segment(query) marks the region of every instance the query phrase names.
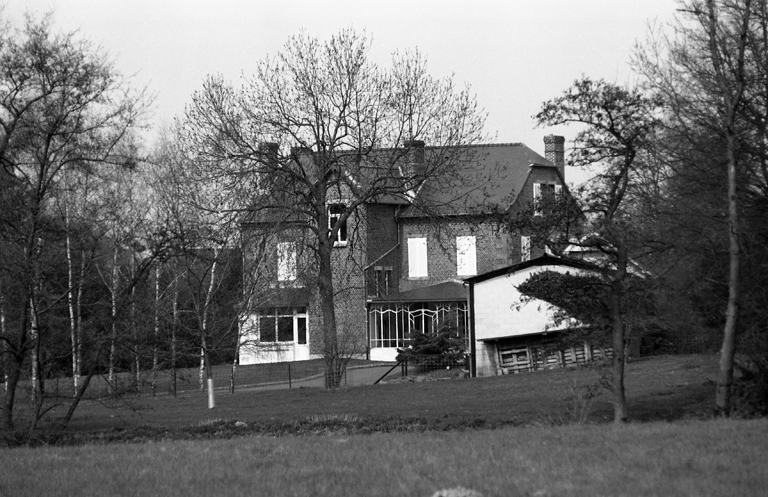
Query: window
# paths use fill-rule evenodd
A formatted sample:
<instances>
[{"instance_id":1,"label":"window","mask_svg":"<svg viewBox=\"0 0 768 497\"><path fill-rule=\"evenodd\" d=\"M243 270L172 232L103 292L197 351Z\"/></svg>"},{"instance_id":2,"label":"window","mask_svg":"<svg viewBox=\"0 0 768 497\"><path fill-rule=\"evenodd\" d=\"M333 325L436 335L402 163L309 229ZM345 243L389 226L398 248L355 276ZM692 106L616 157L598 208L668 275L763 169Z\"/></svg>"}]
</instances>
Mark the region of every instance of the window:
<instances>
[{"instance_id":1,"label":"window","mask_svg":"<svg viewBox=\"0 0 768 497\"><path fill-rule=\"evenodd\" d=\"M409 278L424 278L428 277L427 244L427 239L424 237L407 238L408 262Z\"/></svg>"},{"instance_id":2,"label":"window","mask_svg":"<svg viewBox=\"0 0 768 497\"><path fill-rule=\"evenodd\" d=\"M346 208L345 204L333 204L329 206L329 231L333 229L333 228L342 216ZM348 241L347 224L346 220L338 227L337 237L334 246L346 246Z\"/></svg>"},{"instance_id":3,"label":"window","mask_svg":"<svg viewBox=\"0 0 768 497\"><path fill-rule=\"evenodd\" d=\"M263 343L284 343L293 342L302 345L306 345L307 341L307 316L305 307L294 308L286 307L277 307L273 308L267 308L260 311L258 320L259 337L259 341Z\"/></svg>"},{"instance_id":4,"label":"window","mask_svg":"<svg viewBox=\"0 0 768 497\"><path fill-rule=\"evenodd\" d=\"M278 281L283 282L293 281L297 279L297 256L295 246L293 242L280 242L277 246L277 277Z\"/></svg>"},{"instance_id":5,"label":"window","mask_svg":"<svg viewBox=\"0 0 768 497\"><path fill-rule=\"evenodd\" d=\"M528 261L531 257L531 253L530 236L521 236L521 262Z\"/></svg>"},{"instance_id":6,"label":"window","mask_svg":"<svg viewBox=\"0 0 768 497\"><path fill-rule=\"evenodd\" d=\"M552 195L557 196L562 193L562 185L546 183L534 183L533 197L535 210L534 215L542 215L541 209L538 204L542 200L541 196L548 196Z\"/></svg>"},{"instance_id":7,"label":"window","mask_svg":"<svg viewBox=\"0 0 768 497\"><path fill-rule=\"evenodd\" d=\"M456 239L456 246L457 254L456 258L457 262L457 275L466 276L477 275L476 252L476 236L458 236Z\"/></svg>"},{"instance_id":8,"label":"window","mask_svg":"<svg viewBox=\"0 0 768 497\"><path fill-rule=\"evenodd\" d=\"M379 297L387 295L390 292L392 283L392 268L390 267L374 266L374 292L375 296Z\"/></svg>"}]
</instances>

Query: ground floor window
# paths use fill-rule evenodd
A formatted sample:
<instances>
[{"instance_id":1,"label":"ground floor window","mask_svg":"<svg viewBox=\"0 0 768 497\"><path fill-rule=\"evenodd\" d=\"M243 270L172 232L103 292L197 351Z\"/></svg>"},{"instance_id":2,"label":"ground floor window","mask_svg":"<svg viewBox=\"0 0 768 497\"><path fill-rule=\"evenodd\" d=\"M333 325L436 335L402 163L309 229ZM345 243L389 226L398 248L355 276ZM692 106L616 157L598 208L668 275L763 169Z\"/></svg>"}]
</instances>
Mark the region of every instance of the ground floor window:
<instances>
[{"instance_id":1,"label":"ground floor window","mask_svg":"<svg viewBox=\"0 0 768 497\"><path fill-rule=\"evenodd\" d=\"M372 304L369 310L370 342L370 348L388 347L393 348L402 348L407 347L414 333L433 333L438 331L441 326L449 325L464 337L468 328L468 316L466 302L429 302L427 303L397 304Z\"/></svg>"},{"instance_id":2,"label":"ground floor window","mask_svg":"<svg viewBox=\"0 0 768 497\"><path fill-rule=\"evenodd\" d=\"M273 307L259 310L257 316L258 341L262 343L294 343L302 345L307 343L307 314L306 307Z\"/></svg>"}]
</instances>

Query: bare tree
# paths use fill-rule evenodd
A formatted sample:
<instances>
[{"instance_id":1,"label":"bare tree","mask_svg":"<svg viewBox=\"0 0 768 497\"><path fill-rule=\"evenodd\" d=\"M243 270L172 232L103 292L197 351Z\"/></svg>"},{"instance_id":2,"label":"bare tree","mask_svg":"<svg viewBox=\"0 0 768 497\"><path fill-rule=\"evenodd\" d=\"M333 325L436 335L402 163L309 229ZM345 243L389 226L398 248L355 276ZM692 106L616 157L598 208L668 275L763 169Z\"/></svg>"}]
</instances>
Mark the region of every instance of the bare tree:
<instances>
[{"instance_id":1,"label":"bare tree","mask_svg":"<svg viewBox=\"0 0 768 497\"><path fill-rule=\"evenodd\" d=\"M42 338L36 325L44 312L64 295L43 299L44 277L41 264L49 248L45 242L50 233L52 196L66 169L91 167L103 163L125 164L128 159L117 146L137 123L146 102L142 95L131 91L102 53L73 34L52 34L50 17L37 21L28 17L22 30L3 30L0 42L0 65L3 69L0 79L0 162L3 179L2 240L10 256L3 259L2 279L14 278L18 284L17 298L8 299L6 309L14 315L13 325L6 328L3 354L8 381L3 407L2 424L12 428L15 394L22 366L30 355L39 350ZM37 375L38 367L33 358L33 370Z\"/></svg>"}]
</instances>

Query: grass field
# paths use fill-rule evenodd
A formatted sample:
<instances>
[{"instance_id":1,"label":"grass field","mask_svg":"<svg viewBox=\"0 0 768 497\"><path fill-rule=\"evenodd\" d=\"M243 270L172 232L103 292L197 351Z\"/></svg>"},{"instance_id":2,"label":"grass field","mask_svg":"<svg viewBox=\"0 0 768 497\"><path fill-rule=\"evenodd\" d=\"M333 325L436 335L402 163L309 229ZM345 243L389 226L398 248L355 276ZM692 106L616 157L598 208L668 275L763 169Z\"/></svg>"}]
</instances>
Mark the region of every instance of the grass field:
<instances>
[{"instance_id":1,"label":"grass field","mask_svg":"<svg viewBox=\"0 0 768 497\"><path fill-rule=\"evenodd\" d=\"M477 491L486 497L533 496L763 496L768 485L768 420L742 420L631 424L623 427L589 425L509 427L493 430L358 435L255 437L200 441L182 441L12 449L0 450L0 495L17 497L38 496L228 496L432 496L437 490L462 487Z\"/></svg>"},{"instance_id":2,"label":"grass field","mask_svg":"<svg viewBox=\"0 0 768 497\"><path fill-rule=\"evenodd\" d=\"M389 384L342 389L242 390L233 395L221 392L216 409L207 410L205 396L198 393L174 397L137 396L103 403L87 402L79 409L68 432L59 436L60 447L0 448L0 495L300 495L431 496L437 490L463 486L486 496L631 495L764 495L768 484L768 420L711 420L716 356L663 356L634 361L627 366L627 388L633 423L618 428L608 423L612 412L607 393L594 390L601 376L598 369L559 370L489 378Z\"/></svg>"}]
</instances>

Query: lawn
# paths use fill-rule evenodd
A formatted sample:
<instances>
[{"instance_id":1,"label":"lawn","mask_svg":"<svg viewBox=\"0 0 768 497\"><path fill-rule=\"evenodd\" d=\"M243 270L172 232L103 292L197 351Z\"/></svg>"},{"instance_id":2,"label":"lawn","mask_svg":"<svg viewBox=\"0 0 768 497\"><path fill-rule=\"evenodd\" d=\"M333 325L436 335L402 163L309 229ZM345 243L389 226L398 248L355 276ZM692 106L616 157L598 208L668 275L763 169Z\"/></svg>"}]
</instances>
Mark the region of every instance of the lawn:
<instances>
[{"instance_id":1,"label":"lawn","mask_svg":"<svg viewBox=\"0 0 768 497\"><path fill-rule=\"evenodd\" d=\"M243 437L221 440L183 441L9 449L0 450L0 495L19 497L32 496L207 496L430 496L439 490L464 486L487 497L532 496L753 496L764 495L768 484L768 420L713 420L707 421L636 423L620 427L605 425L533 426L486 430L358 435Z\"/></svg>"},{"instance_id":2,"label":"lawn","mask_svg":"<svg viewBox=\"0 0 768 497\"><path fill-rule=\"evenodd\" d=\"M285 390L240 389L234 394L219 391L216 409L207 410L205 394L125 397L107 402L87 401L78 411L67 433L41 435L40 442L57 442L60 446L0 448L0 495L302 495L431 496L435 491L462 486L486 496L629 495L763 495L768 485L768 420L711 420L717 357L709 355L651 357L629 363L627 370L627 388L633 423L618 428L609 423L612 412L607 393L598 390L600 368L549 371L489 378L422 381L351 387L334 391L312 388Z\"/></svg>"}]
</instances>

